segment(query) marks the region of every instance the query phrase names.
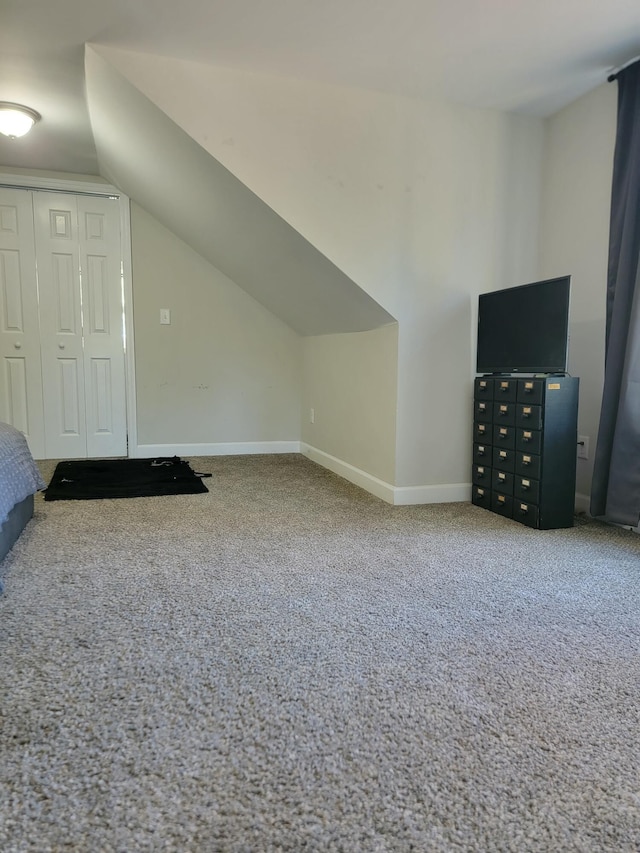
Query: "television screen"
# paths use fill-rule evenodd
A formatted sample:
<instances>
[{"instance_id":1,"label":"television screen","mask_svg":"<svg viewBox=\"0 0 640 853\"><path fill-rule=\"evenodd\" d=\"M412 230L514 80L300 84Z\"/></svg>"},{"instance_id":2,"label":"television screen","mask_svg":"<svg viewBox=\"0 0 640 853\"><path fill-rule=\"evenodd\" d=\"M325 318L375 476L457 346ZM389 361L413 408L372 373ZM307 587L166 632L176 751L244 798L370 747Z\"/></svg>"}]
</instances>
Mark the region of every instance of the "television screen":
<instances>
[{"instance_id":1,"label":"television screen","mask_svg":"<svg viewBox=\"0 0 640 853\"><path fill-rule=\"evenodd\" d=\"M567 372L570 275L511 288L480 294L478 305L477 373L563 373Z\"/></svg>"}]
</instances>

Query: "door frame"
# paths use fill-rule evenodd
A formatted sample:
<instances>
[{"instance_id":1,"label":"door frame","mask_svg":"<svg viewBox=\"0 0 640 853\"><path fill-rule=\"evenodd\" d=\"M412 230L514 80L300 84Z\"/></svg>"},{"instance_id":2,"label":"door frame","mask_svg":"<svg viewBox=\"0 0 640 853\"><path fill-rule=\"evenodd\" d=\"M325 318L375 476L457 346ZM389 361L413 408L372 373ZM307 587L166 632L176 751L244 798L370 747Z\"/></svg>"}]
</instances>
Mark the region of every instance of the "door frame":
<instances>
[{"instance_id":1,"label":"door frame","mask_svg":"<svg viewBox=\"0 0 640 853\"><path fill-rule=\"evenodd\" d=\"M0 186L33 191L47 191L80 195L103 196L117 199L119 204L121 240L121 254L123 281L125 343L124 351L125 361L127 453L129 458L135 458L138 444L137 435L134 334L133 313L132 260L130 198L114 186L94 178L64 178L18 172L7 173L0 171Z\"/></svg>"}]
</instances>

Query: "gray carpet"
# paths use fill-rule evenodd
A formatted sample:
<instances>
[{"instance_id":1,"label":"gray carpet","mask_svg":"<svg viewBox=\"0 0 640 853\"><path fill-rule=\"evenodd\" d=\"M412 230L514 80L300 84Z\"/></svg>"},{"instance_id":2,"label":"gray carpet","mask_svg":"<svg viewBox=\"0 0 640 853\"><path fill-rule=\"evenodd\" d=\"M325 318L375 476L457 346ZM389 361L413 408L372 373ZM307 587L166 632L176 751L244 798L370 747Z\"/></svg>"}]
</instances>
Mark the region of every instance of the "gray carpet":
<instances>
[{"instance_id":1,"label":"gray carpet","mask_svg":"<svg viewBox=\"0 0 640 853\"><path fill-rule=\"evenodd\" d=\"M195 469L212 472L207 495L52 503L36 500L36 516L0 569L7 585L0 603L0 851L15 851L247 851L367 851L638 851L640 846L640 535L590 522L560 531L534 531L465 503L392 508L296 455L189 460Z\"/></svg>"}]
</instances>

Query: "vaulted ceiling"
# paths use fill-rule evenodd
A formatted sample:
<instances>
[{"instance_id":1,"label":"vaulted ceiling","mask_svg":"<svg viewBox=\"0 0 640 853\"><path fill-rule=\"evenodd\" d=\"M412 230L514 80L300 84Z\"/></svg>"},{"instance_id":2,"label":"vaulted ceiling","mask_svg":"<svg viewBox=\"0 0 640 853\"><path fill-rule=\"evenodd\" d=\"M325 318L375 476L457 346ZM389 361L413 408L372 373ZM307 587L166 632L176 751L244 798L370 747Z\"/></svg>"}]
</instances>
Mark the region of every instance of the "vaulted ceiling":
<instances>
[{"instance_id":1,"label":"vaulted ceiling","mask_svg":"<svg viewBox=\"0 0 640 853\"><path fill-rule=\"evenodd\" d=\"M640 4L635 0L443 0L322 0L269 0L134 0L0 0L0 99L28 104L44 116L39 131L19 143L0 137L0 165L96 174L96 153L86 105L84 73L84 43L89 42L143 52L403 94L414 97L441 97L475 106L548 115L605 80L608 72L640 54Z\"/></svg>"},{"instance_id":2,"label":"vaulted ceiling","mask_svg":"<svg viewBox=\"0 0 640 853\"><path fill-rule=\"evenodd\" d=\"M546 116L606 80L607 73L640 54L640 3L636 0L451 0L268 0L54 0L0 0L0 100L22 103L40 112L43 118L32 133L16 141L0 136L0 166L104 176L292 328L304 335L365 331L394 321L394 317L230 172L117 72L100 54L115 48L156 56L380 91L415 98L446 100L481 108ZM181 175L169 193L160 191L172 172Z\"/></svg>"},{"instance_id":3,"label":"vaulted ceiling","mask_svg":"<svg viewBox=\"0 0 640 853\"><path fill-rule=\"evenodd\" d=\"M389 313L279 215L134 87L90 45L86 57L87 91L101 174L137 201L161 223L299 334L306 335L363 331L395 322Z\"/></svg>"}]
</instances>

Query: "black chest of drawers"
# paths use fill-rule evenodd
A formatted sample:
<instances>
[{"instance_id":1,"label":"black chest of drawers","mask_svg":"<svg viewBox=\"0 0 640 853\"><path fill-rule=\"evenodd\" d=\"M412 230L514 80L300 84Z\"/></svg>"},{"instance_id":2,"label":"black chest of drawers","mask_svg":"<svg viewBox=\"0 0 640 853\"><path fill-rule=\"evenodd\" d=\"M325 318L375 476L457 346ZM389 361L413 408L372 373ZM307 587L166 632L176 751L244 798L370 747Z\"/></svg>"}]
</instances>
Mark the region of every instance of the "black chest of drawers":
<instances>
[{"instance_id":1,"label":"black chest of drawers","mask_svg":"<svg viewBox=\"0 0 640 853\"><path fill-rule=\"evenodd\" d=\"M509 375L476 377L474 388L474 417L472 491L472 503L539 529L573 527L575 493L579 378L556 376L526 378Z\"/></svg>"}]
</instances>

